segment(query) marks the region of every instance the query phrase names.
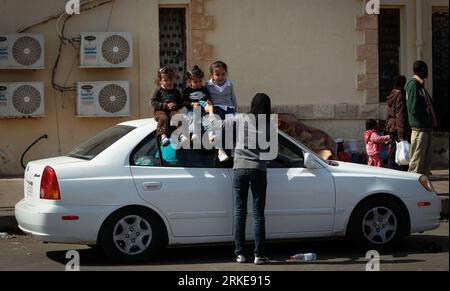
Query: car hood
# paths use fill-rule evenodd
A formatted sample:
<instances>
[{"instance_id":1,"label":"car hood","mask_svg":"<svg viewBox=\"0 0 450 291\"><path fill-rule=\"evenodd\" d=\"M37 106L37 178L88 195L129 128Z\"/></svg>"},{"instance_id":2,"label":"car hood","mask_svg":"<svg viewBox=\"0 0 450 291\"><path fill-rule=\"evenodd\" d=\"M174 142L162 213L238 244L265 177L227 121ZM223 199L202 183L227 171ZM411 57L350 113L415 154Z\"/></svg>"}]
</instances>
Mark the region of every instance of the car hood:
<instances>
[{"instance_id":1,"label":"car hood","mask_svg":"<svg viewBox=\"0 0 450 291\"><path fill-rule=\"evenodd\" d=\"M329 168L332 173L341 174L350 174L355 175L379 177L390 178L396 178L412 180L418 180L421 175L419 174L412 173L382 168L364 165L352 163L342 162L338 161L339 166L330 166Z\"/></svg>"}]
</instances>

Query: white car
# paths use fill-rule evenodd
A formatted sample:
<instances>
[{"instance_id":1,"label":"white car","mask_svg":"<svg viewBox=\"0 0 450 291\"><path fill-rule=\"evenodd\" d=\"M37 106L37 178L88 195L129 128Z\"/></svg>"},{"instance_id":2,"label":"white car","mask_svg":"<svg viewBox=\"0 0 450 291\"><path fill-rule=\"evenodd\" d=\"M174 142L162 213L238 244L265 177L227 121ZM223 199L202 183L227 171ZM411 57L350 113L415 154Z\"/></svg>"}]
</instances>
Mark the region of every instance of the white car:
<instances>
[{"instance_id":1,"label":"white car","mask_svg":"<svg viewBox=\"0 0 450 291\"><path fill-rule=\"evenodd\" d=\"M115 260L133 262L149 259L167 245L227 242L233 242L233 211L232 168L218 164L214 150L169 150L173 147L161 148L156 137L156 123L152 118L123 123L106 130L80 146L66 156L30 162L25 169L24 198L16 205L15 213L20 229L41 241L78 244L96 245L109 257ZM393 245L406 235L439 228L441 202L427 177L409 173L355 164L322 160L309 149L284 133L279 132L279 157L268 164L268 182L266 212L266 227L267 239L283 239L321 237L347 237L360 248L377 250ZM249 215L246 238L253 239L252 203L249 203Z\"/></svg>"}]
</instances>

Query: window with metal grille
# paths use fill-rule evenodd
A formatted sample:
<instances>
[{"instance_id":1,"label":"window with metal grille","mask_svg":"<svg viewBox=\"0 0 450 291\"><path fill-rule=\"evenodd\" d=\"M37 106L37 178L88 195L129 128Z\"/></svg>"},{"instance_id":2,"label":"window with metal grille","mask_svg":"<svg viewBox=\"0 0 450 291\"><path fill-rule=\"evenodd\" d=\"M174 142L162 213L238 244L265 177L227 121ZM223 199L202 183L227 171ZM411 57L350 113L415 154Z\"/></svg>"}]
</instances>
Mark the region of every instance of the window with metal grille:
<instances>
[{"instance_id":1,"label":"window with metal grille","mask_svg":"<svg viewBox=\"0 0 450 291\"><path fill-rule=\"evenodd\" d=\"M449 131L449 93L448 89L449 79L449 13L448 12L437 12L433 13L432 22L433 72L433 97L438 117L439 130L444 131Z\"/></svg>"},{"instance_id":2,"label":"window with metal grille","mask_svg":"<svg viewBox=\"0 0 450 291\"><path fill-rule=\"evenodd\" d=\"M160 39L160 62L161 66L170 66L176 70L178 77L176 84L177 89L181 90L185 87L184 78L186 70L186 22L185 18L186 10L183 8L161 8L159 11Z\"/></svg>"},{"instance_id":3,"label":"window with metal grille","mask_svg":"<svg viewBox=\"0 0 450 291\"><path fill-rule=\"evenodd\" d=\"M387 97L392 89L393 85L393 79L400 73L400 41L401 43L400 34L400 9L381 9L381 13L379 15L379 58L379 90L380 102L386 102Z\"/></svg>"}]
</instances>

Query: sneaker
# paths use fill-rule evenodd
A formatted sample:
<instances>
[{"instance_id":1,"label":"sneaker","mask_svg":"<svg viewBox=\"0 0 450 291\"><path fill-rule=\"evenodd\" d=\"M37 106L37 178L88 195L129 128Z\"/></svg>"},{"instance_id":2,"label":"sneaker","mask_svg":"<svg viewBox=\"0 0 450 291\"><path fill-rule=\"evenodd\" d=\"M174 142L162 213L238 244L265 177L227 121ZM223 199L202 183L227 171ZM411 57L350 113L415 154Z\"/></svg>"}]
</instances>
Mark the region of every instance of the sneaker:
<instances>
[{"instance_id":1,"label":"sneaker","mask_svg":"<svg viewBox=\"0 0 450 291\"><path fill-rule=\"evenodd\" d=\"M259 265L270 264L270 259L266 257L255 257L254 264Z\"/></svg>"},{"instance_id":2,"label":"sneaker","mask_svg":"<svg viewBox=\"0 0 450 291\"><path fill-rule=\"evenodd\" d=\"M229 160L229 157L223 149L219 149L218 152L218 157L220 162L224 162Z\"/></svg>"},{"instance_id":3,"label":"sneaker","mask_svg":"<svg viewBox=\"0 0 450 291\"><path fill-rule=\"evenodd\" d=\"M198 140L199 140L199 138L198 134L193 134L191 138L192 141L194 142Z\"/></svg>"},{"instance_id":4,"label":"sneaker","mask_svg":"<svg viewBox=\"0 0 450 291\"><path fill-rule=\"evenodd\" d=\"M166 147L170 144L170 140L166 135L162 135L161 138L161 143L162 147Z\"/></svg>"},{"instance_id":5,"label":"sneaker","mask_svg":"<svg viewBox=\"0 0 450 291\"><path fill-rule=\"evenodd\" d=\"M241 255L238 255L236 258L236 262L241 263L245 263L247 261L245 256Z\"/></svg>"}]
</instances>

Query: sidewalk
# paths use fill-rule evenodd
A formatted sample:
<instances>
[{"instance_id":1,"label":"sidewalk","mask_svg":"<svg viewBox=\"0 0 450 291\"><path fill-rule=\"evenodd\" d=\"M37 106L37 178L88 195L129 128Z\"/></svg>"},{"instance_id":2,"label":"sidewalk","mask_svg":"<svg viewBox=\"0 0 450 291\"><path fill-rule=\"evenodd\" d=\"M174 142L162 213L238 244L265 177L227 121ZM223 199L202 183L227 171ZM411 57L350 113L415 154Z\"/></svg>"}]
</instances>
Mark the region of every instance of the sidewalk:
<instances>
[{"instance_id":1,"label":"sidewalk","mask_svg":"<svg viewBox=\"0 0 450 291\"><path fill-rule=\"evenodd\" d=\"M0 179L0 232L4 232L13 230L17 228L17 225L14 216L14 205L23 198L23 179L19 178L14 179ZM442 217L448 218L449 185L449 169L444 170L436 170L432 171L433 175L431 178L432 183L442 200Z\"/></svg>"}]
</instances>

